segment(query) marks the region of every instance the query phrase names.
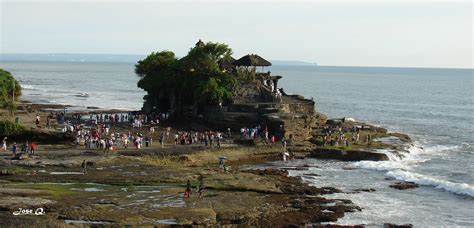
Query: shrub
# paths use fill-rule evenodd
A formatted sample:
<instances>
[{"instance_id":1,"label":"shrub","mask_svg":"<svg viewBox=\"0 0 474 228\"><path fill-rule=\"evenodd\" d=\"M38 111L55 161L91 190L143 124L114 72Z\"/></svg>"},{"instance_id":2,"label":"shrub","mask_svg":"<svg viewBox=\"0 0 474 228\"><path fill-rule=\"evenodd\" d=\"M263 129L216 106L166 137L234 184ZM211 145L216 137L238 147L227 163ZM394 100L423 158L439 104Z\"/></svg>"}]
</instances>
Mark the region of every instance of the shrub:
<instances>
[{"instance_id":1,"label":"shrub","mask_svg":"<svg viewBox=\"0 0 474 228\"><path fill-rule=\"evenodd\" d=\"M24 126L20 124L12 122L13 121L4 120L0 120L0 134L1 136L5 136L18 135L26 132L27 130L28 129Z\"/></svg>"},{"instance_id":2,"label":"shrub","mask_svg":"<svg viewBox=\"0 0 474 228\"><path fill-rule=\"evenodd\" d=\"M318 137L319 138L312 138L310 141L314 144L318 146L323 146L324 144L324 143L323 139L322 139Z\"/></svg>"}]
</instances>

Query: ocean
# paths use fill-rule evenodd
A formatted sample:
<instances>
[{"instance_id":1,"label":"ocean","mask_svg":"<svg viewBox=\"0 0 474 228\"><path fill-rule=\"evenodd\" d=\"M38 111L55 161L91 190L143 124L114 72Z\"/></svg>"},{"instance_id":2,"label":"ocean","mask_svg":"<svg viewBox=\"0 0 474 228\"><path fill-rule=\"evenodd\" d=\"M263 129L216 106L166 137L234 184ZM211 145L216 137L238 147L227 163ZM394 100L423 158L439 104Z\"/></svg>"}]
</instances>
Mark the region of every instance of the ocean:
<instances>
[{"instance_id":1,"label":"ocean","mask_svg":"<svg viewBox=\"0 0 474 228\"><path fill-rule=\"evenodd\" d=\"M316 110L333 118L349 117L387 128L391 132L407 133L414 140L404 158L392 156L390 161L376 162L371 161L351 162L310 159L271 163L268 165L288 166L311 165L309 171L291 171L291 175L302 176L304 181L316 186L333 186L347 192L326 196L351 200L364 209L360 212L348 213L337 224L360 224L379 225L385 223L410 223L419 227L474 227L474 177L473 173L474 151L474 105L474 71L469 69L390 68L368 67L289 66L274 66L269 69L273 74L284 76L279 85L288 93L301 94L308 98L313 97L316 102ZM134 63L34 62L1 62L0 67L11 72L20 82L23 88L23 98L35 102L47 102L83 106L137 110L141 107L145 93L135 85L139 78L133 73ZM388 186L397 180L419 183L419 188L407 190L396 190ZM375 192L346 193L359 188L374 188ZM320 174L318 178L302 175L309 172Z\"/></svg>"},{"instance_id":2,"label":"ocean","mask_svg":"<svg viewBox=\"0 0 474 228\"><path fill-rule=\"evenodd\" d=\"M109 109L140 110L143 103L143 97L146 93L136 86L139 78L134 72L134 63L106 63L84 62L9 62L5 61L0 63L0 68L10 71L21 84L23 93L22 98L33 102L61 104L82 107L97 107Z\"/></svg>"}]
</instances>

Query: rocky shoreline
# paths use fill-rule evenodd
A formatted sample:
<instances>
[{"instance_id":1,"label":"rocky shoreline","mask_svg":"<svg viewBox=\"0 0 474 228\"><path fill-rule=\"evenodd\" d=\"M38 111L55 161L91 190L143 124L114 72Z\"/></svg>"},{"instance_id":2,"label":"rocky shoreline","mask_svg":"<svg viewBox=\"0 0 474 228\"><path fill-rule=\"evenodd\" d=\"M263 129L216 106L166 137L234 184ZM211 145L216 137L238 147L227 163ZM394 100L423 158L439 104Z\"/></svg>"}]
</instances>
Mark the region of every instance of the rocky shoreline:
<instances>
[{"instance_id":1,"label":"rocky shoreline","mask_svg":"<svg viewBox=\"0 0 474 228\"><path fill-rule=\"evenodd\" d=\"M196 225L200 226L229 225L239 225L263 227L298 226L310 224L315 227L344 227L324 224L336 221L347 213L362 210L347 199L327 199L323 196L341 191L329 186L314 187L302 182L301 178L288 176L288 172L280 168L260 170L241 168L249 164L258 164L281 159L282 147L278 144L269 146L255 140L252 146L237 144L233 142L224 143L221 149L199 146L175 146L169 141L163 149L156 146L150 148L122 150L109 154L98 151L85 150L70 143L67 138L59 141L55 132L47 129L36 129L30 124L34 131L26 136L16 136L19 140L32 137L40 143L37 154L24 160L12 160L9 153L0 152L0 187L0 227L26 226L31 227L66 227L70 225L90 226L159 225ZM388 160L374 150L383 148L398 149L397 145L384 143L376 140L393 136L404 142L409 142L409 137L399 133L389 133L385 130L361 123L335 123L318 121L309 139L292 141L287 149L296 158L314 157L327 159L354 160ZM340 127L348 129L356 125L366 126L362 133L371 133L374 139L371 144L355 144L348 148L327 148L317 144L320 139L322 126ZM183 198L186 180L190 180L195 188L201 176L206 184L204 198L198 198L194 192L191 198ZM49 113L49 106L36 105L33 112L19 112L23 122L29 123L31 117L37 114L44 116ZM41 216L13 216L12 212L21 208L32 209L43 208L47 214ZM217 161L218 156L225 156L231 169L226 173L220 172ZM82 175L80 165L83 160L87 160L89 168L87 175ZM372 191L370 188L359 191ZM392 224L387 227L399 227ZM63 107L55 106L57 110Z\"/></svg>"},{"instance_id":2,"label":"rocky shoreline","mask_svg":"<svg viewBox=\"0 0 474 228\"><path fill-rule=\"evenodd\" d=\"M93 221L121 225L144 225L163 224L152 219L165 220L174 219L173 223L184 225L246 224L260 227L296 225L335 221L347 212L361 210L349 201L321 198L325 194L330 194L339 190L330 187L318 188L302 183L299 178L289 177L287 172L273 169L263 170L241 170L237 167L226 173L219 172L212 158L210 160L197 153L188 155L188 160L179 159L179 151L173 151L176 155L169 158L169 164L163 165L153 156L147 155L136 157L121 154L105 157L97 154L78 151L69 151L62 154L58 151L43 152L41 156L34 156L28 160L13 161L6 165L4 160L1 168L10 167L17 169L9 175L1 176L2 184L0 211L1 227L9 227L15 224L25 226L62 226L67 221L77 221L82 220L89 224ZM195 196L186 199L182 197L183 185L188 177L195 184L200 176L204 176L206 187L204 198L200 199ZM241 157L246 157L254 148L228 148L228 152L215 150L200 152L212 157L224 154L229 157L229 164L238 164ZM33 221L10 214L19 208L44 208L48 213ZM91 169L87 175L77 175L81 158L90 161ZM258 148L251 157L268 157L276 148ZM67 153L67 158L59 159Z\"/></svg>"}]
</instances>

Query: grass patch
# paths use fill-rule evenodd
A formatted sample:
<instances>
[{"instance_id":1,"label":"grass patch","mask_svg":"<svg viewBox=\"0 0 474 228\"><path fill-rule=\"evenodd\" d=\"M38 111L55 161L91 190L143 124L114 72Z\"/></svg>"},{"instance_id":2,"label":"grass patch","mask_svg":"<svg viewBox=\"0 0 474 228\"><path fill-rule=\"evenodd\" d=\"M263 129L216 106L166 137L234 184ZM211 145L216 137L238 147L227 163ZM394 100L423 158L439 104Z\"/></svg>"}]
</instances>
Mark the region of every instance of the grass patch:
<instances>
[{"instance_id":1,"label":"grass patch","mask_svg":"<svg viewBox=\"0 0 474 228\"><path fill-rule=\"evenodd\" d=\"M270 153L279 153L281 150L281 148L277 146L276 147L272 146L253 146L249 147L240 147L230 148L212 149L208 149L195 153L187 155L190 160L195 164L201 165L210 164L218 164L218 157L223 156L227 158L227 162L240 159L245 157L249 157L249 155L263 154Z\"/></svg>"},{"instance_id":2,"label":"grass patch","mask_svg":"<svg viewBox=\"0 0 474 228\"><path fill-rule=\"evenodd\" d=\"M347 147L343 146L323 146L325 147L320 147L324 149L329 149L342 150L346 151L347 150L351 150L353 149L352 146Z\"/></svg>"},{"instance_id":3,"label":"grass patch","mask_svg":"<svg viewBox=\"0 0 474 228\"><path fill-rule=\"evenodd\" d=\"M4 168L6 167L1 167L0 170L5 171L7 171L13 173L17 175L20 174L24 174L32 171L30 171L30 170L20 166L11 166L13 167Z\"/></svg>"},{"instance_id":4,"label":"grass patch","mask_svg":"<svg viewBox=\"0 0 474 228\"><path fill-rule=\"evenodd\" d=\"M167 155L163 156L145 156L141 157L141 160L145 163L149 165L158 166L181 166L184 164L181 162L179 162L179 157L175 156Z\"/></svg>"},{"instance_id":5,"label":"grass patch","mask_svg":"<svg viewBox=\"0 0 474 228\"><path fill-rule=\"evenodd\" d=\"M32 189L43 190L47 192L50 195L54 197L61 197L72 194L77 193L69 188L73 188L77 185L67 185L57 184L51 183L53 184L28 184L27 186L31 188Z\"/></svg>"}]
</instances>

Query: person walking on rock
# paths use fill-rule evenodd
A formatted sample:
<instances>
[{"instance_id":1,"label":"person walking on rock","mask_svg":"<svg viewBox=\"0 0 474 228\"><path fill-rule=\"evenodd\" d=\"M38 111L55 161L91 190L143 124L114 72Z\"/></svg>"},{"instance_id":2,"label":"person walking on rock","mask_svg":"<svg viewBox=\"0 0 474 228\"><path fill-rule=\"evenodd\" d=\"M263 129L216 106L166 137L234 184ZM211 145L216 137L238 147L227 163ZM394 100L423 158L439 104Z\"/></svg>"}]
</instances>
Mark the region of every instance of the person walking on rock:
<instances>
[{"instance_id":1,"label":"person walking on rock","mask_svg":"<svg viewBox=\"0 0 474 228\"><path fill-rule=\"evenodd\" d=\"M221 144L221 136L219 132L217 135L217 148L219 148L220 150Z\"/></svg>"},{"instance_id":2,"label":"person walking on rock","mask_svg":"<svg viewBox=\"0 0 474 228\"><path fill-rule=\"evenodd\" d=\"M7 137L4 137L2 141L1 148L3 151L7 151Z\"/></svg>"},{"instance_id":3,"label":"person walking on rock","mask_svg":"<svg viewBox=\"0 0 474 228\"><path fill-rule=\"evenodd\" d=\"M23 152L27 153L29 150L29 144L27 140L22 146L21 148L21 152Z\"/></svg>"},{"instance_id":4,"label":"person walking on rock","mask_svg":"<svg viewBox=\"0 0 474 228\"><path fill-rule=\"evenodd\" d=\"M36 144L33 142L32 144L31 142L30 149L30 153L32 156L35 152L36 148Z\"/></svg>"},{"instance_id":5,"label":"person walking on rock","mask_svg":"<svg viewBox=\"0 0 474 228\"><path fill-rule=\"evenodd\" d=\"M81 166L82 166L83 175L85 175L87 172L87 164L85 160L84 159Z\"/></svg>"},{"instance_id":6,"label":"person walking on rock","mask_svg":"<svg viewBox=\"0 0 474 228\"><path fill-rule=\"evenodd\" d=\"M165 134L166 133L162 132L160 138L161 149L162 148L164 148Z\"/></svg>"},{"instance_id":7,"label":"person walking on rock","mask_svg":"<svg viewBox=\"0 0 474 228\"><path fill-rule=\"evenodd\" d=\"M17 146L16 142L13 142L12 150L14 158L16 156Z\"/></svg>"},{"instance_id":8,"label":"person walking on rock","mask_svg":"<svg viewBox=\"0 0 474 228\"><path fill-rule=\"evenodd\" d=\"M192 190L192 187L189 179L187 180L186 189L184 195L185 198L189 198Z\"/></svg>"},{"instance_id":9,"label":"person walking on rock","mask_svg":"<svg viewBox=\"0 0 474 228\"><path fill-rule=\"evenodd\" d=\"M40 125L40 117L41 116L37 115L35 121L36 128L37 126L39 129Z\"/></svg>"},{"instance_id":10,"label":"person walking on rock","mask_svg":"<svg viewBox=\"0 0 474 228\"><path fill-rule=\"evenodd\" d=\"M200 181L198 187L198 193L199 193L198 197L201 198L202 198L202 197L204 190L205 187L203 181L203 177L200 177Z\"/></svg>"}]
</instances>

